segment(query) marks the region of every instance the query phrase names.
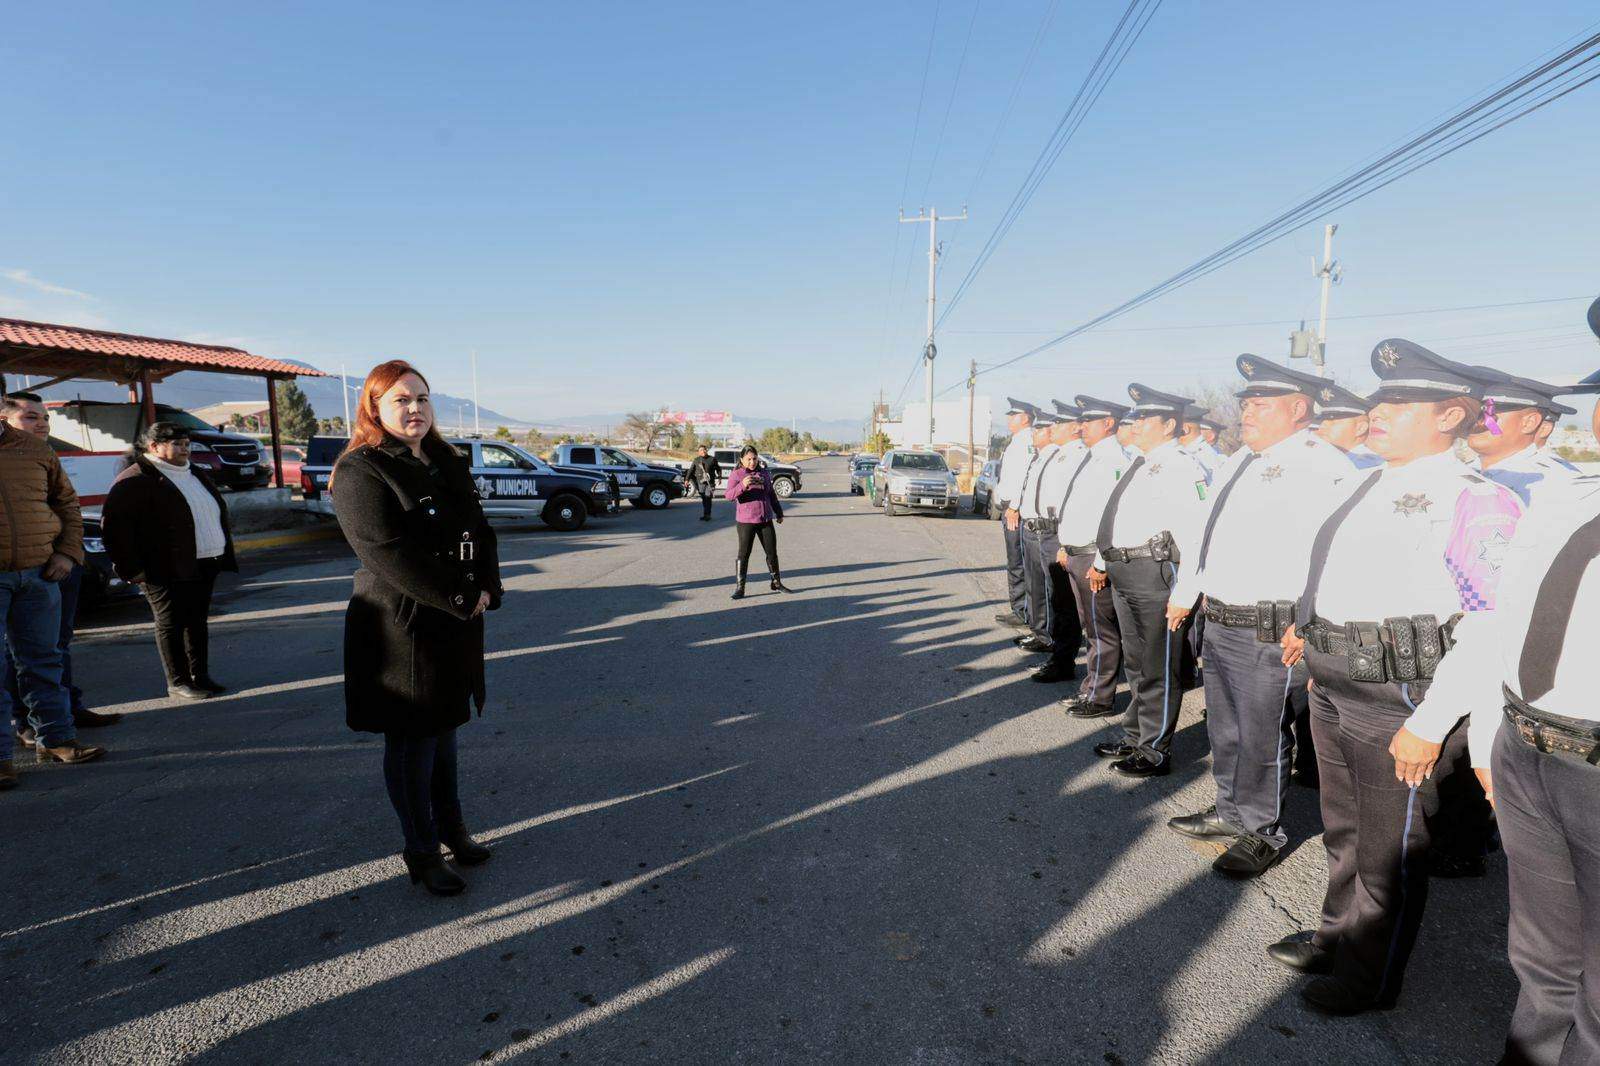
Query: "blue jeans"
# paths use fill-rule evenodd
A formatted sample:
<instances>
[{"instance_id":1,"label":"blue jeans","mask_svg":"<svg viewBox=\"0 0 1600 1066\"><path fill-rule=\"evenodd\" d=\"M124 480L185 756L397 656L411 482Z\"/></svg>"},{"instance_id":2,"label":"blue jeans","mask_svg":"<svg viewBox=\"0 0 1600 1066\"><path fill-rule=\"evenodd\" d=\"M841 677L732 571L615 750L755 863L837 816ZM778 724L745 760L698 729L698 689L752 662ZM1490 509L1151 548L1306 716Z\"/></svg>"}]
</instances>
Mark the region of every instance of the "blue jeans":
<instances>
[{"instance_id":1,"label":"blue jeans","mask_svg":"<svg viewBox=\"0 0 1600 1066\"><path fill-rule=\"evenodd\" d=\"M75 714L86 709L82 692L73 682L70 646L74 636L77 611L82 584L84 568L74 564L70 575L59 583L61 605L58 646L62 657L62 683L68 692L70 709ZM12 700L13 713L21 725L26 718L26 706L22 699L19 674L8 646L0 642L3 652L3 661L0 665L0 678Z\"/></svg>"},{"instance_id":2,"label":"blue jeans","mask_svg":"<svg viewBox=\"0 0 1600 1066\"><path fill-rule=\"evenodd\" d=\"M39 567L18 571L0 572L0 618L4 618L6 643L18 670L21 695L40 743L50 747L65 746L76 738L67 692L61 682L62 661L59 643L61 592L58 583L44 580ZM0 760L11 758L13 746L13 696L0 684Z\"/></svg>"}]
</instances>

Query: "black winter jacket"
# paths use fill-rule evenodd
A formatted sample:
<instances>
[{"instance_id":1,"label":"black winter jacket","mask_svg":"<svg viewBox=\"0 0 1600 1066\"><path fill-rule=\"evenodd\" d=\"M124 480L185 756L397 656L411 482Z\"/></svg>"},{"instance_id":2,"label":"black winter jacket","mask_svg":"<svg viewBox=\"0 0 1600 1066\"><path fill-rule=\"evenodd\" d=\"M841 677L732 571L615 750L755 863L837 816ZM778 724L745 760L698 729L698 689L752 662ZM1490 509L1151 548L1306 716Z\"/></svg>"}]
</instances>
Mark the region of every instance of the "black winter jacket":
<instances>
[{"instance_id":1,"label":"black winter jacket","mask_svg":"<svg viewBox=\"0 0 1600 1066\"><path fill-rule=\"evenodd\" d=\"M114 571L124 580L166 585L176 580L191 580L201 576L196 556L193 514L181 491L141 454L116 477L101 509L102 535ZM225 542L224 553L216 560L222 570L238 571L227 505L203 469L193 468L194 476L218 503Z\"/></svg>"},{"instance_id":2,"label":"black winter jacket","mask_svg":"<svg viewBox=\"0 0 1600 1066\"><path fill-rule=\"evenodd\" d=\"M459 726L470 718L469 701L481 712L485 702L483 616L471 617L482 591L490 593L490 609L498 608L502 594L496 539L483 514L467 462L443 442L426 445L432 467L416 459L403 444L390 440L346 452L336 463L330 491L340 526L360 562L346 616L344 657L347 724L352 730L425 736Z\"/></svg>"},{"instance_id":3,"label":"black winter jacket","mask_svg":"<svg viewBox=\"0 0 1600 1066\"><path fill-rule=\"evenodd\" d=\"M708 456L697 456L692 462L686 475L687 481L702 491L709 491L716 483L720 470L719 466L714 457Z\"/></svg>"}]
</instances>

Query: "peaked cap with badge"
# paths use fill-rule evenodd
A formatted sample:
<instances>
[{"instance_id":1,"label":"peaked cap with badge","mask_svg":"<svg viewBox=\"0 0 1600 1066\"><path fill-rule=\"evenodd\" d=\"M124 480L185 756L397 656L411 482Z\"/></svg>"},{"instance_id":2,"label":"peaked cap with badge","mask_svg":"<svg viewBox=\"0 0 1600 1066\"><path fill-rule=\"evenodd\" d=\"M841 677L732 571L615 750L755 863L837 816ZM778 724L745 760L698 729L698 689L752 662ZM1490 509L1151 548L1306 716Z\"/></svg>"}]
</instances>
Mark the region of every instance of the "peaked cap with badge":
<instances>
[{"instance_id":1,"label":"peaked cap with badge","mask_svg":"<svg viewBox=\"0 0 1600 1066\"><path fill-rule=\"evenodd\" d=\"M1060 421L1069 422L1076 422L1082 419L1084 413L1076 406L1052 399L1051 403Z\"/></svg>"},{"instance_id":2,"label":"peaked cap with badge","mask_svg":"<svg viewBox=\"0 0 1600 1066\"><path fill-rule=\"evenodd\" d=\"M1005 413L1008 417L1013 415L1024 414L1034 417L1037 413L1037 409L1029 403L1007 396L1008 407Z\"/></svg>"},{"instance_id":3,"label":"peaked cap with badge","mask_svg":"<svg viewBox=\"0 0 1600 1066\"><path fill-rule=\"evenodd\" d=\"M1052 412L1040 407L1032 406L1033 421L1032 425L1035 429L1051 427L1065 419Z\"/></svg>"},{"instance_id":4,"label":"peaked cap with badge","mask_svg":"<svg viewBox=\"0 0 1600 1066\"><path fill-rule=\"evenodd\" d=\"M1285 367L1250 353L1245 353L1237 357L1236 364L1239 373L1246 381L1246 386L1235 394L1240 399L1246 398L1300 394L1315 399L1321 387L1326 384L1324 379Z\"/></svg>"},{"instance_id":5,"label":"peaked cap with badge","mask_svg":"<svg viewBox=\"0 0 1600 1066\"><path fill-rule=\"evenodd\" d=\"M1319 421L1335 420L1363 416L1367 414L1372 406L1371 402L1352 391L1344 388L1332 382L1320 380L1313 397L1317 405L1317 417Z\"/></svg>"},{"instance_id":6,"label":"peaked cap with badge","mask_svg":"<svg viewBox=\"0 0 1600 1066\"><path fill-rule=\"evenodd\" d=\"M1204 417L1209 413L1209 409L1199 407L1192 402L1185 410L1182 416L1182 421L1197 423L1204 421Z\"/></svg>"},{"instance_id":7,"label":"peaked cap with badge","mask_svg":"<svg viewBox=\"0 0 1600 1066\"><path fill-rule=\"evenodd\" d=\"M1473 368L1445 358L1413 342L1392 337L1381 342L1374 348L1371 358L1372 369L1380 379L1380 386L1369 398L1370 403L1416 403L1458 398L1481 399L1482 384Z\"/></svg>"},{"instance_id":8,"label":"peaked cap with badge","mask_svg":"<svg viewBox=\"0 0 1600 1066\"><path fill-rule=\"evenodd\" d=\"M1130 408L1124 404L1105 400L1079 393L1073 398L1081 413L1081 419L1086 421L1104 418L1111 418L1120 422L1128 415Z\"/></svg>"},{"instance_id":9,"label":"peaked cap with badge","mask_svg":"<svg viewBox=\"0 0 1600 1066\"><path fill-rule=\"evenodd\" d=\"M1130 413L1134 418L1156 415L1182 420L1186 411L1194 405L1194 401L1190 398L1153 389L1138 383L1128 385L1128 394L1135 403Z\"/></svg>"},{"instance_id":10,"label":"peaked cap with badge","mask_svg":"<svg viewBox=\"0 0 1600 1066\"><path fill-rule=\"evenodd\" d=\"M1477 374L1482 385L1482 400L1500 410L1511 410L1532 408L1555 415L1577 414L1575 409L1556 402L1553 396L1562 391L1562 387L1515 376L1491 367L1476 366L1471 369Z\"/></svg>"}]
</instances>

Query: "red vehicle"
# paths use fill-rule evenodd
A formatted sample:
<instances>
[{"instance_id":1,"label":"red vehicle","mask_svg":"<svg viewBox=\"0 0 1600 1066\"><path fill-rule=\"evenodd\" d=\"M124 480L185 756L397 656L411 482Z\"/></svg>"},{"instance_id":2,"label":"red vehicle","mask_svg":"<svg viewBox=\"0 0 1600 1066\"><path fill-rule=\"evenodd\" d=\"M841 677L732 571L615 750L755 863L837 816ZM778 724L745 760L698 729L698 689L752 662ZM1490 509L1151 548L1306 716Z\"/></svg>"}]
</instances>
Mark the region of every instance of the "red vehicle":
<instances>
[{"instance_id":1,"label":"red vehicle","mask_svg":"<svg viewBox=\"0 0 1600 1066\"><path fill-rule=\"evenodd\" d=\"M283 479L280 485L294 487L301 487L301 468L305 458L305 450L302 446L290 445L281 445ZM266 462L270 465L272 460L270 445L264 445L263 451Z\"/></svg>"}]
</instances>

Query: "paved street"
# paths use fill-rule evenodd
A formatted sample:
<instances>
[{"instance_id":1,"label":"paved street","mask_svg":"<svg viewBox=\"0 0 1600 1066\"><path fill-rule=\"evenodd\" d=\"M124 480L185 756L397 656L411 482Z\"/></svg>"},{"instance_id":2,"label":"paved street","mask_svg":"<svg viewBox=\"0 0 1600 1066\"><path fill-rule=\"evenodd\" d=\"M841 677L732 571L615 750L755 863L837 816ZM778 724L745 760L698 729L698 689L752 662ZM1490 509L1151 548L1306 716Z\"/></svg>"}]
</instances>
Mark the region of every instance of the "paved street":
<instances>
[{"instance_id":1,"label":"paved street","mask_svg":"<svg viewBox=\"0 0 1600 1066\"><path fill-rule=\"evenodd\" d=\"M1293 854L1257 884L1226 883L1164 821L1209 802L1202 693L1188 695L1172 777L1139 784L1115 777L1089 751L1104 726L1068 721L1054 705L1072 686L1039 686L991 618L1003 578L998 528L976 517L887 519L847 493L843 460L815 460L779 534L786 579L800 594L728 600L734 551L729 504L703 525L694 504L626 513L565 535L534 525L500 525L507 602L490 620L489 709L460 733L467 820L496 851L458 899L429 898L403 878L397 825L381 784L379 739L343 727L341 630L353 561L340 541L255 557L224 583L213 628L215 674L236 691L200 706L166 701L142 603L90 614L75 659L92 701L129 717L97 735L114 753L89 768L21 766L22 787L0 799L9 814L0 933L0 1048L9 1063L307 1062L860 1063L1470 1063L1495 1059L1515 988L1504 954L1504 862L1496 855L1486 882L1437 882L1400 1010L1344 1021L1302 1010L1294 977L1265 960L1263 945L1316 920L1324 871L1312 793L1290 796Z\"/></svg>"}]
</instances>

